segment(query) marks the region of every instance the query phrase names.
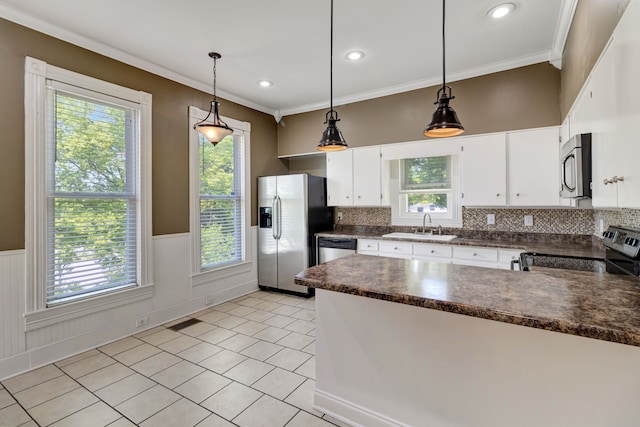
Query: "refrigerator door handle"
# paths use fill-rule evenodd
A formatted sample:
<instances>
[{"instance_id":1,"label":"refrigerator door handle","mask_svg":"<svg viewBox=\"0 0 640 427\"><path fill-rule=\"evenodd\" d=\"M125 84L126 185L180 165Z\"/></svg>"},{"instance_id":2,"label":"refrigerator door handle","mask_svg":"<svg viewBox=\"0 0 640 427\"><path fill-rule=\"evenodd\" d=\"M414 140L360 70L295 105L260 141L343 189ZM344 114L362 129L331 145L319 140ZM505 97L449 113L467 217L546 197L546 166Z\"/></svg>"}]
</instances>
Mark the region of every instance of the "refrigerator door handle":
<instances>
[{"instance_id":1,"label":"refrigerator door handle","mask_svg":"<svg viewBox=\"0 0 640 427\"><path fill-rule=\"evenodd\" d=\"M281 206L282 204L280 196L276 196L277 200L277 218L276 220L278 224L277 236L277 240L281 239L282 233L282 211Z\"/></svg>"},{"instance_id":2,"label":"refrigerator door handle","mask_svg":"<svg viewBox=\"0 0 640 427\"><path fill-rule=\"evenodd\" d=\"M273 215L272 228L272 235L275 240L279 239L278 238L278 212L276 207L277 203L277 197L279 196L274 196L272 202L272 211Z\"/></svg>"}]
</instances>

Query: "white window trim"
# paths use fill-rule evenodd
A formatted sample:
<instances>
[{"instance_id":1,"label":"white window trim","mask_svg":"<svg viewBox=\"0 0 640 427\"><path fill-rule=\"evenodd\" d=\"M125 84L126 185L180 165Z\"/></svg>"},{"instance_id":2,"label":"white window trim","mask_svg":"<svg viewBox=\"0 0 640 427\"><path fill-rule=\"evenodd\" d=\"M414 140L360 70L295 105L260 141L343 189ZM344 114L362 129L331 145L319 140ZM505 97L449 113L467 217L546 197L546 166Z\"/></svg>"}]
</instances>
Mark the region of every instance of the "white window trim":
<instances>
[{"instance_id":1,"label":"white window trim","mask_svg":"<svg viewBox=\"0 0 640 427\"><path fill-rule=\"evenodd\" d=\"M53 66L35 58L25 57L25 228L27 301L25 318L30 329L46 326L95 312L123 305L151 297L153 280L151 205L151 95L141 91L137 91ZM45 112L47 79L53 80L108 95L139 104L141 112L140 119L140 179L139 270L140 282L138 287L108 293L63 305L47 308L45 287L46 233L45 221L47 205L46 199Z\"/></svg>"},{"instance_id":2,"label":"white window trim","mask_svg":"<svg viewBox=\"0 0 640 427\"><path fill-rule=\"evenodd\" d=\"M391 147L382 146L382 157L384 161L390 161L390 202L392 213L392 225L422 227L424 213L409 214L404 212L400 195L400 181L399 160L403 159L451 155L456 158L452 163L452 213L451 217L444 217L440 214L427 212L432 216L432 223L426 225L432 228L438 225L455 228L462 228L462 204L460 198L460 148L462 143L460 138L447 138L438 140L418 141L399 144L395 144Z\"/></svg>"},{"instance_id":3,"label":"white window trim","mask_svg":"<svg viewBox=\"0 0 640 427\"><path fill-rule=\"evenodd\" d=\"M226 117L221 117L233 130L235 134L242 133L244 138L244 193L242 199L245 215L244 231L245 261L208 270L202 272L200 264L200 247L199 182L199 135L193 128L194 124L206 118L208 112L193 106L189 106L189 128L190 132L189 143L189 159L190 217L191 243L191 280L192 286L204 285L214 281L244 273L250 272L252 268L250 228L251 208L250 147L250 138L251 124Z\"/></svg>"}]
</instances>

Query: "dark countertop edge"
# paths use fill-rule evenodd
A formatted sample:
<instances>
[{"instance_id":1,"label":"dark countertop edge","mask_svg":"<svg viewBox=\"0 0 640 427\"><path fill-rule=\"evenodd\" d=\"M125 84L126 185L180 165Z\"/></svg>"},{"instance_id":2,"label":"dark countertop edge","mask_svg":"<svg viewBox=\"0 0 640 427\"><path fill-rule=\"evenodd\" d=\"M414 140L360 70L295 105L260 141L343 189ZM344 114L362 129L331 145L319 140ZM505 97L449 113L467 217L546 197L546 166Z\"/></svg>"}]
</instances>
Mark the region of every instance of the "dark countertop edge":
<instances>
[{"instance_id":1,"label":"dark countertop edge","mask_svg":"<svg viewBox=\"0 0 640 427\"><path fill-rule=\"evenodd\" d=\"M556 249L557 245L552 243L538 242L524 242L483 240L458 237L448 242L398 238L382 237L382 235L341 233L333 231L315 233L316 237L328 237L393 241L402 241L416 243L438 244L447 245L468 246L511 249L520 249L525 252L537 255L557 256L561 257L587 259L603 261L605 257L605 251L594 247L572 245L577 253L576 255L567 254L566 248L559 250Z\"/></svg>"},{"instance_id":2,"label":"dark countertop edge","mask_svg":"<svg viewBox=\"0 0 640 427\"><path fill-rule=\"evenodd\" d=\"M293 282L300 285L318 289L322 289L347 294L403 304L484 319L539 329L611 342L625 345L640 346L640 335L591 325L587 325L569 321L543 318L524 317L488 308L426 298L404 294L392 294L339 284L321 282L316 280L296 277Z\"/></svg>"}]
</instances>

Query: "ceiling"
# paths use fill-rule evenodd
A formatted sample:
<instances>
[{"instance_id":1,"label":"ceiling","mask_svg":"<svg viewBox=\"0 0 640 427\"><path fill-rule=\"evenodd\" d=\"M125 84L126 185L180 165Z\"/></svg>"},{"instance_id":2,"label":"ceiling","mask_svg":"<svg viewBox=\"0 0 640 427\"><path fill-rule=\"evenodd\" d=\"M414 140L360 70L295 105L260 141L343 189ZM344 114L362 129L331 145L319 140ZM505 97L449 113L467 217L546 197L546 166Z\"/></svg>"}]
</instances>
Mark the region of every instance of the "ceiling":
<instances>
[{"instance_id":1,"label":"ceiling","mask_svg":"<svg viewBox=\"0 0 640 427\"><path fill-rule=\"evenodd\" d=\"M0 0L0 17L4 18L176 81L212 93L212 64L207 52L216 51L222 55L217 67L218 96L276 116L285 115L325 108L329 104L330 22L330 0L109 0ZM436 0L334 0L334 105L343 104L439 84L442 80L442 1ZM490 19L486 13L502 0L448 0L446 7L446 34L447 82L540 62L550 61L559 68L562 51L577 0L506 0L516 5L514 12L501 20ZM343 55L352 48L365 51L364 60L349 62ZM261 78L273 81L273 87L261 88L257 83Z\"/></svg>"}]
</instances>

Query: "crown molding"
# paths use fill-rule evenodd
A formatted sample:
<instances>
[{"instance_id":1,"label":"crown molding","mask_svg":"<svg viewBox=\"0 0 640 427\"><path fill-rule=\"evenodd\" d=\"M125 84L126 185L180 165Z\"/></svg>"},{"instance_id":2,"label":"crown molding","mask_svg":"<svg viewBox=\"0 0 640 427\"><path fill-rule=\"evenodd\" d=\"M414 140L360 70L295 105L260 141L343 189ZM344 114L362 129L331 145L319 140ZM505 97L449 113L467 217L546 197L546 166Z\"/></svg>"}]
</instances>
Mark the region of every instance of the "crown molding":
<instances>
[{"instance_id":1,"label":"crown molding","mask_svg":"<svg viewBox=\"0 0 640 427\"><path fill-rule=\"evenodd\" d=\"M562 68L562 60L563 52L577 6L579 0L563 0L562 3L560 13L558 19L552 47L550 53L550 63L560 69Z\"/></svg>"},{"instance_id":2,"label":"crown molding","mask_svg":"<svg viewBox=\"0 0 640 427\"><path fill-rule=\"evenodd\" d=\"M549 61L550 57L549 51L544 51L533 54L511 59L507 61L501 61L451 74L447 76L447 82L453 82L516 68L543 62ZM343 97L334 98L333 107L348 104L363 101L410 91L438 85L442 83L441 76L433 78L418 80L399 85L390 86L385 88L360 93ZM321 102L280 110L281 116L303 113L328 108L329 102Z\"/></svg>"}]
</instances>

